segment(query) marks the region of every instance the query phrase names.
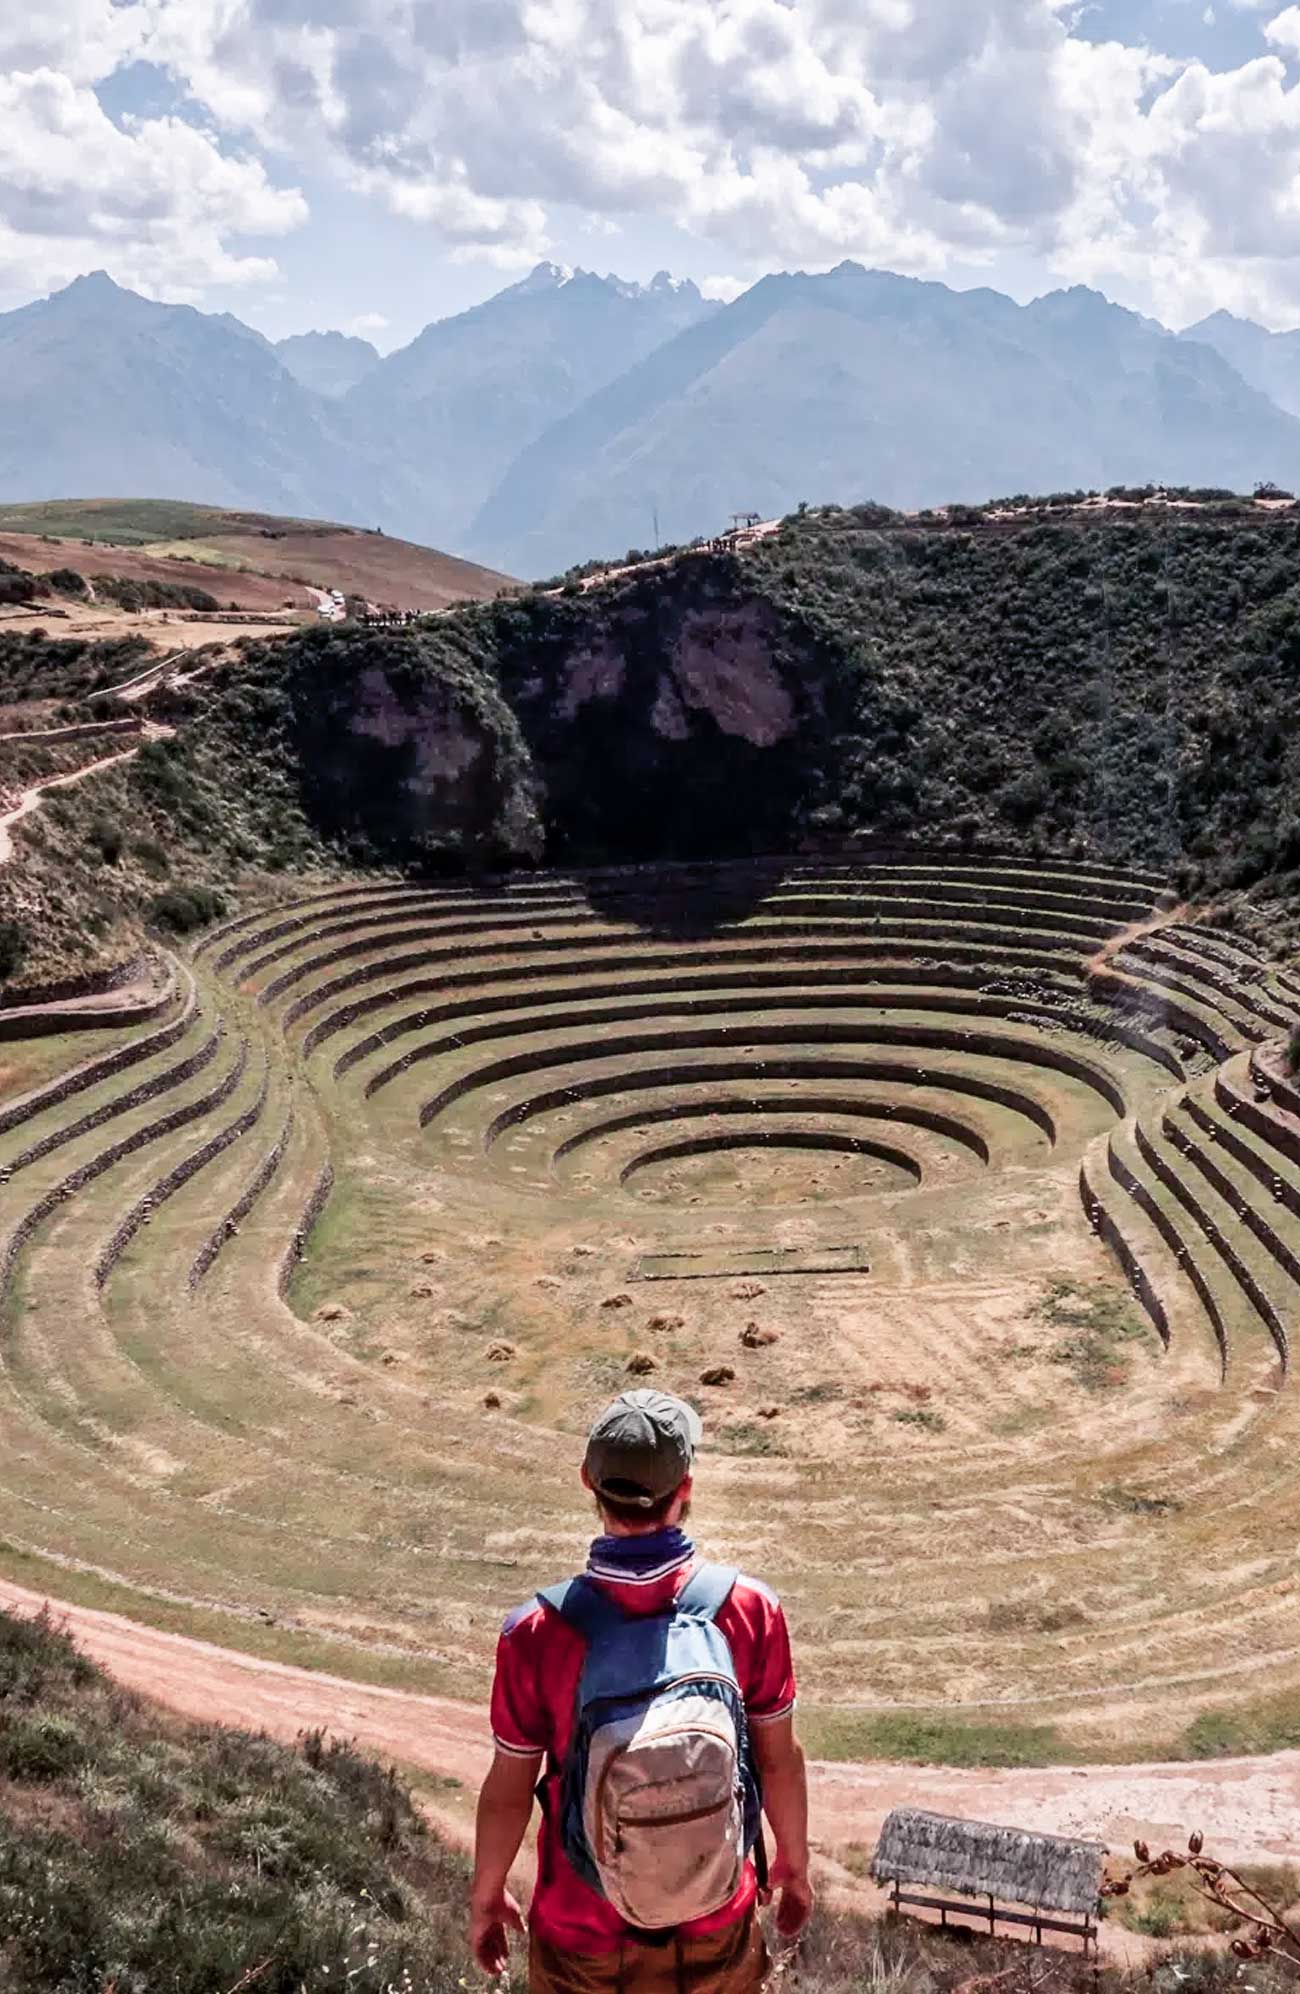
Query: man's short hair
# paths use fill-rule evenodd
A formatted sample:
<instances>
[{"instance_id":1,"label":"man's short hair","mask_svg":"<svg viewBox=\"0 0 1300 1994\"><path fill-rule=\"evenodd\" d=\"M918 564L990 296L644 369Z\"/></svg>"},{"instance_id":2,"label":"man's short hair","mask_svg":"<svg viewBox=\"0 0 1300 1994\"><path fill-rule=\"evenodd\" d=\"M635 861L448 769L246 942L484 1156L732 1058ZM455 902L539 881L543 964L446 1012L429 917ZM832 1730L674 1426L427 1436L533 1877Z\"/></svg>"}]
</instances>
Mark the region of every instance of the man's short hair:
<instances>
[{"instance_id":1,"label":"man's short hair","mask_svg":"<svg viewBox=\"0 0 1300 1994\"><path fill-rule=\"evenodd\" d=\"M676 1489L648 1507L641 1498L621 1502L614 1493L606 1487L597 1492L598 1507L603 1516L626 1525L652 1526L664 1524L678 1494Z\"/></svg>"}]
</instances>

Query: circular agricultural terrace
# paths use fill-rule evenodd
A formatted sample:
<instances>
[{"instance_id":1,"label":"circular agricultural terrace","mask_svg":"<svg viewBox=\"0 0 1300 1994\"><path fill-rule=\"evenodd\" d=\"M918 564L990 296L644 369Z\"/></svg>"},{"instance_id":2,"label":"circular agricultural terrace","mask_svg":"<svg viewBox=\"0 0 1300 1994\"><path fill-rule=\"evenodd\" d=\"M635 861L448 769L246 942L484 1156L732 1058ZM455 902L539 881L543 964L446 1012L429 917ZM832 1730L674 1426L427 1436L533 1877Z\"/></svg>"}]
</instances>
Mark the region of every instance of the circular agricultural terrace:
<instances>
[{"instance_id":1,"label":"circular agricultural terrace","mask_svg":"<svg viewBox=\"0 0 1300 1994\"><path fill-rule=\"evenodd\" d=\"M130 1611L349 1670L471 1695L483 1690L501 1612L574 1563L589 1522L574 1482L582 1431L595 1406L628 1383L651 1381L694 1398L707 1422L695 1517L710 1550L758 1569L788 1598L814 1746L848 1751L862 1711L934 1709L969 1721L1049 1723L1077 1750L1170 1745L1196 1712L1300 1684L1294 1546L1300 1427L1287 1359L1300 1285L1300 1109L1277 1050L1300 1011L1300 985L1173 904L1155 876L1079 862L789 863L517 879L490 886L338 885L230 923L177 963L168 1000L129 1035L5 1044L9 1086L1 1101L0 1541L54 1592L88 1588Z\"/></svg>"}]
</instances>

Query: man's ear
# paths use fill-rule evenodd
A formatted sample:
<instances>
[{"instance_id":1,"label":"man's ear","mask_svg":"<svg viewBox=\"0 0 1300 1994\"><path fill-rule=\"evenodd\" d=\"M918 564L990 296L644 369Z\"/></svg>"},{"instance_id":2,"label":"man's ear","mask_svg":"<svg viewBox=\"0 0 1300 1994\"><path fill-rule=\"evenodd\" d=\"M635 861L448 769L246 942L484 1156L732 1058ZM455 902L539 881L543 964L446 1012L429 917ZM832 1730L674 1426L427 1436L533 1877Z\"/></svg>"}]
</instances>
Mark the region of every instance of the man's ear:
<instances>
[{"instance_id":1,"label":"man's ear","mask_svg":"<svg viewBox=\"0 0 1300 1994\"><path fill-rule=\"evenodd\" d=\"M580 1473L580 1478L583 1486L589 1491L595 1494L595 1487L588 1469L584 1461Z\"/></svg>"},{"instance_id":2,"label":"man's ear","mask_svg":"<svg viewBox=\"0 0 1300 1994\"><path fill-rule=\"evenodd\" d=\"M693 1493L693 1476L689 1473L679 1485L675 1493L675 1499L687 1504L691 1501Z\"/></svg>"}]
</instances>

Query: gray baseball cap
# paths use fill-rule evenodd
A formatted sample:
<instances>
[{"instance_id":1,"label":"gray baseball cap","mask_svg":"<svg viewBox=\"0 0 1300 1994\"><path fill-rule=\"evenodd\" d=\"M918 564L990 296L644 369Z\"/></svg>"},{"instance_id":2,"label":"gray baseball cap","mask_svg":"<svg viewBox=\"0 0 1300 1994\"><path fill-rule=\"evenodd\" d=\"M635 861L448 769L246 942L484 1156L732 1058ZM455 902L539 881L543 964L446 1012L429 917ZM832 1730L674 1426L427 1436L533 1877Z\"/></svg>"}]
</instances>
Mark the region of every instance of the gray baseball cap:
<instances>
[{"instance_id":1,"label":"gray baseball cap","mask_svg":"<svg viewBox=\"0 0 1300 1994\"><path fill-rule=\"evenodd\" d=\"M596 1420L589 1433L584 1464L594 1489L618 1501L649 1509L673 1492L690 1472L702 1434L702 1424L695 1410L679 1398L651 1389L637 1389L620 1395Z\"/></svg>"}]
</instances>

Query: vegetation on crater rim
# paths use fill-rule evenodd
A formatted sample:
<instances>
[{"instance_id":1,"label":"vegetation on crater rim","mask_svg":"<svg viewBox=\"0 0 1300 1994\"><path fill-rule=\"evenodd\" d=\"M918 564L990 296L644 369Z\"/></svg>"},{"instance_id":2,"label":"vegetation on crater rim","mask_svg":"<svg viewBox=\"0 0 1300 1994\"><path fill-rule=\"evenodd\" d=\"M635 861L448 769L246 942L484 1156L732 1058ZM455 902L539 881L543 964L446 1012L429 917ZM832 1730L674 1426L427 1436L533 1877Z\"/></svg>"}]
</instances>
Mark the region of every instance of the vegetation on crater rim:
<instances>
[{"instance_id":1,"label":"vegetation on crater rim","mask_svg":"<svg viewBox=\"0 0 1300 1994\"><path fill-rule=\"evenodd\" d=\"M1294 938L1300 866L1300 563L1300 521L1226 506L1189 517L1067 513L1000 525L906 524L875 507L804 512L741 553L696 551L586 591L524 592L393 631L340 625L252 645L170 707L179 740L117 776L111 805L125 832L168 846L173 872L216 889L244 872L343 862L443 872L538 861L580 864L850 847L872 840L1122 860L1166 869L1183 890L1267 900L1260 924L1283 946ZM92 647L0 637L0 695L84 699L136 663ZM158 889L110 892L104 935L124 935ZM0 917L25 922L4 882ZM28 853L41 837L34 819L20 839ZM105 884L83 869L76 894Z\"/></svg>"}]
</instances>

